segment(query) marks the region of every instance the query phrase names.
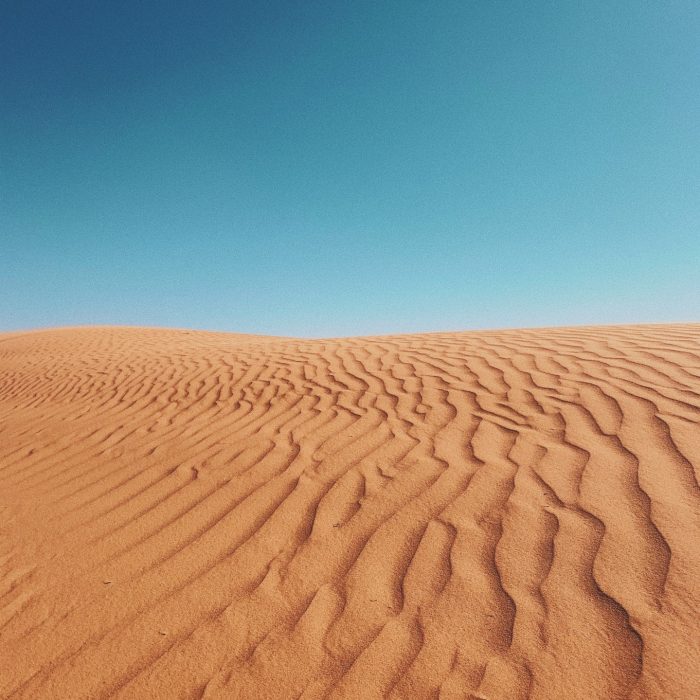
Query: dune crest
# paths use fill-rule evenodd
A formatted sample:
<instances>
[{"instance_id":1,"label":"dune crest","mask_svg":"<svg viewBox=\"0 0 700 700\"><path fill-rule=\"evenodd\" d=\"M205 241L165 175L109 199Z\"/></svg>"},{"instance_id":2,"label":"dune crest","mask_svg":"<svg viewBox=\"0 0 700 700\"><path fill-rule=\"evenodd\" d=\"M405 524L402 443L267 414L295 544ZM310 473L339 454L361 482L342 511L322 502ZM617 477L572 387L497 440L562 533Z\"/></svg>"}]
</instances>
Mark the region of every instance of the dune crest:
<instances>
[{"instance_id":1,"label":"dune crest","mask_svg":"<svg viewBox=\"0 0 700 700\"><path fill-rule=\"evenodd\" d=\"M132 328L80 328L0 335L0 698L427 698L532 699L698 698L700 688L700 325L668 325L455 333L313 340Z\"/></svg>"}]
</instances>

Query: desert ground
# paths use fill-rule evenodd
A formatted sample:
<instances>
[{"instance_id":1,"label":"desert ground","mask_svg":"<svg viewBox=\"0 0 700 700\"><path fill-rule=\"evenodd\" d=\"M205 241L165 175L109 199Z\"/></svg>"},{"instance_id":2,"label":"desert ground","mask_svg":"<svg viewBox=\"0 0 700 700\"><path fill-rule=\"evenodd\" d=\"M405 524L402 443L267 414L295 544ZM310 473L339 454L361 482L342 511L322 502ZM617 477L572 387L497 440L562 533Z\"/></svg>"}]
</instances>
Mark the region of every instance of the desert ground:
<instances>
[{"instance_id":1,"label":"desert ground","mask_svg":"<svg viewBox=\"0 0 700 700\"><path fill-rule=\"evenodd\" d=\"M427 334L311 340L172 330L105 327L0 334L0 698L327 698L536 699L700 699L700 325L650 325Z\"/></svg>"}]
</instances>

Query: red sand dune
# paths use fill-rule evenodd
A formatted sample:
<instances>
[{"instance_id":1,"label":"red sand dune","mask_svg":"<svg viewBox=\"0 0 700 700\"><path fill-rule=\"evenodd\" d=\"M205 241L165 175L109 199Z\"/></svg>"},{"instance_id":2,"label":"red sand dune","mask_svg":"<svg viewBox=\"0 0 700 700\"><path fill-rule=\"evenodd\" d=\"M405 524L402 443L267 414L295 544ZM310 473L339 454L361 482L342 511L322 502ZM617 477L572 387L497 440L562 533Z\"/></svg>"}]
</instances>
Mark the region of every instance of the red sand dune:
<instances>
[{"instance_id":1,"label":"red sand dune","mask_svg":"<svg viewBox=\"0 0 700 700\"><path fill-rule=\"evenodd\" d=\"M325 340L282 339L199 332L121 328L68 329L0 335L0 698L458 698L519 699L700 698L700 325L668 325L431 334Z\"/></svg>"}]
</instances>

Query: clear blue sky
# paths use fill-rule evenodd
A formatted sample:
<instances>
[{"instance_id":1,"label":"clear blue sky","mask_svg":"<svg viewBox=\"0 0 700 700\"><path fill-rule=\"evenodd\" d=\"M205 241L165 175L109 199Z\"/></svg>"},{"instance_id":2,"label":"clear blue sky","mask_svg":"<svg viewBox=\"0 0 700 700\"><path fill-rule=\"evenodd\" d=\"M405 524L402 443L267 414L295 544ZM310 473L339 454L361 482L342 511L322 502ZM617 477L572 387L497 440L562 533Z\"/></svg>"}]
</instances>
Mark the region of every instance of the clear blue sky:
<instances>
[{"instance_id":1,"label":"clear blue sky","mask_svg":"<svg viewBox=\"0 0 700 700\"><path fill-rule=\"evenodd\" d=\"M315 2L39 1L0 3L0 326L2 330L92 323L172 326L307 336L564 324L700 320L700 2L682 2L467 2Z\"/></svg>"}]
</instances>

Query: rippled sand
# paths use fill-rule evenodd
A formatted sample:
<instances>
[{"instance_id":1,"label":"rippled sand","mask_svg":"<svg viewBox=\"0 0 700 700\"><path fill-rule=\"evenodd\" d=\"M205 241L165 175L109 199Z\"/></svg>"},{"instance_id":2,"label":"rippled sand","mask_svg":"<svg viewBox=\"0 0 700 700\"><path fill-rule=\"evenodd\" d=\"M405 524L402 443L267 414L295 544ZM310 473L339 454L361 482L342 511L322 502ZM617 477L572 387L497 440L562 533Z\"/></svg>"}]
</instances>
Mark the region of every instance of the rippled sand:
<instances>
[{"instance_id":1,"label":"rippled sand","mask_svg":"<svg viewBox=\"0 0 700 700\"><path fill-rule=\"evenodd\" d=\"M452 698L525 699L700 698L700 325L669 325L455 333L316 340L133 328L80 328L0 335L0 698L35 698Z\"/></svg>"}]
</instances>

